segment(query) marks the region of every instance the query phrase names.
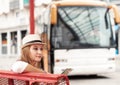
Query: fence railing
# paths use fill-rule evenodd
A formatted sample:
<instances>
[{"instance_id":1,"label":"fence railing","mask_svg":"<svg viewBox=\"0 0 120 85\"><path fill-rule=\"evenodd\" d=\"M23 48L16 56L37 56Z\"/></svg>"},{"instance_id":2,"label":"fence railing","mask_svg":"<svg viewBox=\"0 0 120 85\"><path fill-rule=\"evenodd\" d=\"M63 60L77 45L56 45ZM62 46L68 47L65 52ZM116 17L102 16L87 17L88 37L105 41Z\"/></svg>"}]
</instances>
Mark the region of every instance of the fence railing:
<instances>
[{"instance_id":1,"label":"fence railing","mask_svg":"<svg viewBox=\"0 0 120 85\"><path fill-rule=\"evenodd\" d=\"M11 72L13 71L0 70L0 85L69 85L69 80L67 76L62 74L47 74L39 73L27 72L19 74L17 73Z\"/></svg>"}]
</instances>

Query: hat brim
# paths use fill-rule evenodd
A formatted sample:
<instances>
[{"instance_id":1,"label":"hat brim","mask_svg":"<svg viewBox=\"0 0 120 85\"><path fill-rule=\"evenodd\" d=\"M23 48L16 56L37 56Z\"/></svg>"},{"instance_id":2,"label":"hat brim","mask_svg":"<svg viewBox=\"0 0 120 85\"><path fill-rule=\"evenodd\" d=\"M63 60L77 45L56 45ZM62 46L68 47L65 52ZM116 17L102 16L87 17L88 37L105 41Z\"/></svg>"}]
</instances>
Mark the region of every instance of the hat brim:
<instances>
[{"instance_id":1,"label":"hat brim","mask_svg":"<svg viewBox=\"0 0 120 85\"><path fill-rule=\"evenodd\" d=\"M40 45L45 45L45 43L39 42L35 42L33 43L29 43L25 44L21 47L22 49L27 46L32 45L37 45L35 44Z\"/></svg>"}]
</instances>

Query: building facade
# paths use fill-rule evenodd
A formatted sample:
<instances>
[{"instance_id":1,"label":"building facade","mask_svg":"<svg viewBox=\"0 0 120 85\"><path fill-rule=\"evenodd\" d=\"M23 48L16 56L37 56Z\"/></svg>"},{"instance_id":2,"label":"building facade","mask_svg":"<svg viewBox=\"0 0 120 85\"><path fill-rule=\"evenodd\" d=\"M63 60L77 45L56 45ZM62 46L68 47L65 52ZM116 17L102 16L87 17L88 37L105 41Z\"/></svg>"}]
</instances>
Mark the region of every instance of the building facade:
<instances>
[{"instance_id":1,"label":"building facade","mask_svg":"<svg viewBox=\"0 0 120 85\"><path fill-rule=\"evenodd\" d=\"M28 33L29 33L30 23L29 25L30 21L30 17L29 0L0 0L0 29L0 56L5 56L3 57L7 56L8 57L15 56L15 57L20 55L21 41L24 36ZM35 16L34 15L35 19L35 23L36 22L36 18L37 18L41 15L45 8L43 4L46 4L50 2L52 0L34 0L35 6L34 10ZM34 26L37 27L37 24Z\"/></svg>"}]
</instances>

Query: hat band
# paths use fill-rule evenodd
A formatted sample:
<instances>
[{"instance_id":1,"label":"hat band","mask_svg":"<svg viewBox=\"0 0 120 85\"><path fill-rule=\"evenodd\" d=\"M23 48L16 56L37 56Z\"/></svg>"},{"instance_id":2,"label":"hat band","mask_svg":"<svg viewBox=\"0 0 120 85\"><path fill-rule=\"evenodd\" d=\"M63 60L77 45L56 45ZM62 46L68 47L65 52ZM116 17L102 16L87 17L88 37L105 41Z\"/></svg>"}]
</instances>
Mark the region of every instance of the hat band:
<instances>
[{"instance_id":1,"label":"hat band","mask_svg":"<svg viewBox=\"0 0 120 85\"><path fill-rule=\"evenodd\" d=\"M33 41L28 42L25 44L37 42L43 42L39 40L35 40Z\"/></svg>"}]
</instances>

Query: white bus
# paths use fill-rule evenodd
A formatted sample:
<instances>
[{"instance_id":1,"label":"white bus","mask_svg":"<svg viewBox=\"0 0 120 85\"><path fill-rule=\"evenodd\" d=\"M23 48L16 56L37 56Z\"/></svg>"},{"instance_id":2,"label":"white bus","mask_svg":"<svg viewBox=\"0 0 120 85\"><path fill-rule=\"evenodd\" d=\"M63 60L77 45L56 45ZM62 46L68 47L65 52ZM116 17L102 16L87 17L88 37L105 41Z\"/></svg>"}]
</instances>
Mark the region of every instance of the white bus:
<instances>
[{"instance_id":1,"label":"white bus","mask_svg":"<svg viewBox=\"0 0 120 85\"><path fill-rule=\"evenodd\" d=\"M97 1L85 0L81 0L73 1L75 0L67 1L69 0L66 0L62 1L57 1L50 4L47 8L45 13L39 20L39 25L40 25L39 29L44 33L41 34L46 34L47 36L43 38L47 44L46 49L49 50L44 53L48 55L44 55L44 69L47 71L51 71L51 72L56 74L61 73L67 68L69 68L73 70L67 75L91 75L104 73L115 72L116 66L115 67L116 47L117 47L116 40L115 30L114 28L115 24L116 24L120 23L120 19L119 16L118 11L115 5L108 6L105 2Z\"/></svg>"}]
</instances>

